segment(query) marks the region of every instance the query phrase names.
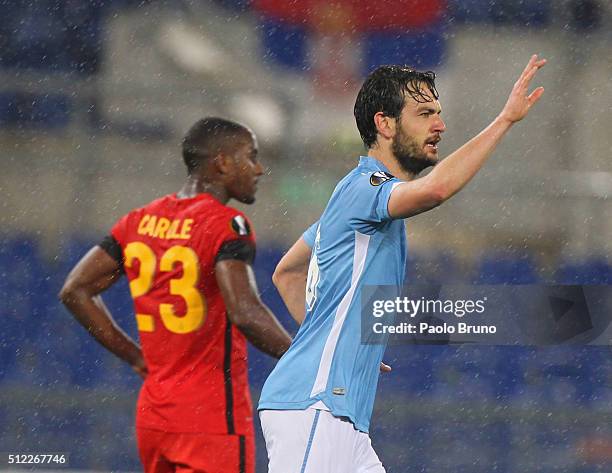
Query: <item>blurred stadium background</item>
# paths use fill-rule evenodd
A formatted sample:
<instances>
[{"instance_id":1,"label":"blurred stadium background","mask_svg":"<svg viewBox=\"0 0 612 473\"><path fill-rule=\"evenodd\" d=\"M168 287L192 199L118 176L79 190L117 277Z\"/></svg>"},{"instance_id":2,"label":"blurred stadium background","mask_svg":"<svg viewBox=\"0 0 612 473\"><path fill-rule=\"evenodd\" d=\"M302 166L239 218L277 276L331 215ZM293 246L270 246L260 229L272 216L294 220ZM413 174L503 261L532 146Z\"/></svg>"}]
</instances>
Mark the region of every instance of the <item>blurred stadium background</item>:
<instances>
[{"instance_id":1,"label":"blurred stadium background","mask_svg":"<svg viewBox=\"0 0 612 473\"><path fill-rule=\"evenodd\" d=\"M263 297L290 329L295 330L269 280L280 255L321 212L338 178L353 166L362 150L352 116L353 101L363 76L380 63L405 63L436 71L448 130L440 147L446 154L486 125L502 107L515 78L532 52L550 59L538 79L547 92L527 121L516 126L486 168L461 195L433 212L408 220L410 253L409 282L511 284L551 283L612 284L612 53L612 6L608 0L407 0L372 2L361 0L219 0L215 1L51 0L0 0L0 243L0 452L69 452L71 469L139 471L132 416L139 382L135 375L90 339L55 299L69 267L106 233L117 217L161 194L176 191L184 178L178 143L190 124L203 115L218 114L246 122L257 132L268 173L254 206L246 208L258 233L257 277ZM612 367L609 347L472 347L406 346L389 348L386 358L395 372L382 377L371 437L389 472L473 473L556 472L612 472ZM126 284L122 282L106 298L121 325L136 333ZM252 350L250 371L254 399L274 362ZM258 443L258 471L265 471L265 448Z\"/></svg>"}]
</instances>

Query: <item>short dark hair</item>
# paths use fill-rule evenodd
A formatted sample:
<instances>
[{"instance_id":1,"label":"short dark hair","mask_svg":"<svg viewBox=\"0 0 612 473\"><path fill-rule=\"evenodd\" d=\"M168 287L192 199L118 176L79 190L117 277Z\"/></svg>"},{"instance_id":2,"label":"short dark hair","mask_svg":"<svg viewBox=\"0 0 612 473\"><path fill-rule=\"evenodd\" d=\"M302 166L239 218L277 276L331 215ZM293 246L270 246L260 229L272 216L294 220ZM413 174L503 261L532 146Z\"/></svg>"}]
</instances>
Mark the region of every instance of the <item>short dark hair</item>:
<instances>
[{"instance_id":1,"label":"short dark hair","mask_svg":"<svg viewBox=\"0 0 612 473\"><path fill-rule=\"evenodd\" d=\"M399 118L404 105L406 94L408 94L418 102L423 103L432 99L423 93L421 88L424 83L435 99L438 99L438 93L435 86L435 73L431 71L421 72L406 66L394 65L386 65L379 67L369 75L359 91L354 108L354 114L357 126L364 144L369 149L377 140L377 131L374 121L374 115L379 112L393 118Z\"/></svg>"},{"instance_id":2,"label":"short dark hair","mask_svg":"<svg viewBox=\"0 0 612 473\"><path fill-rule=\"evenodd\" d=\"M182 144L182 153L183 159L187 168L188 174L192 174L195 169L206 159L213 157L222 152L227 151L233 146L235 146L235 138L241 135L249 135L250 131L246 126L230 120L218 117L206 117L196 122L189 130L183 139Z\"/></svg>"}]
</instances>

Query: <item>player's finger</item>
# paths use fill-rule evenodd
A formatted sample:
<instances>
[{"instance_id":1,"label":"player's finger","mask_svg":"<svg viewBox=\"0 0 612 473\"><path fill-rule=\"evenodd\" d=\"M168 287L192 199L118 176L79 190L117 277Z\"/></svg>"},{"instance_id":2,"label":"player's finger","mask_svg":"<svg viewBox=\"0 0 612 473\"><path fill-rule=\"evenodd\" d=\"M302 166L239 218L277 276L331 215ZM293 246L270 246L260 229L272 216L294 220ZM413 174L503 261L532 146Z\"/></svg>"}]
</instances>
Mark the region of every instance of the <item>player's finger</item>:
<instances>
[{"instance_id":1,"label":"player's finger","mask_svg":"<svg viewBox=\"0 0 612 473\"><path fill-rule=\"evenodd\" d=\"M530 81L532 80L538 69L538 68L534 66L530 71L522 77L519 83L519 88L524 89L528 88Z\"/></svg>"},{"instance_id":2,"label":"player's finger","mask_svg":"<svg viewBox=\"0 0 612 473\"><path fill-rule=\"evenodd\" d=\"M542 67L546 64L547 60L543 59L538 60L536 55L534 55L521 75L517 80L515 84L516 87L520 87L524 85L527 77L532 77L533 71L538 69ZM530 78L526 81L530 80Z\"/></svg>"},{"instance_id":3,"label":"player's finger","mask_svg":"<svg viewBox=\"0 0 612 473\"><path fill-rule=\"evenodd\" d=\"M544 87L537 87L528 97L528 99L530 106L534 105L541 97L543 95L544 91Z\"/></svg>"},{"instance_id":4,"label":"player's finger","mask_svg":"<svg viewBox=\"0 0 612 473\"><path fill-rule=\"evenodd\" d=\"M392 371L392 368L388 365L383 362L381 362L380 365L380 371L384 373L387 373Z\"/></svg>"},{"instance_id":5,"label":"player's finger","mask_svg":"<svg viewBox=\"0 0 612 473\"><path fill-rule=\"evenodd\" d=\"M535 63L537 59L537 54L533 54L524 69L519 77L519 79L527 73L531 68L534 62Z\"/></svg>"},{"instance_id":6,"label":"player's finger","mask_svg":"<svg viewBox=\"0 0 612 473\"><path fill-rule=\"evenodd\" d=\"M531 69L537 58L537 55L532 55L524 70L521 73L517 79L514 85L514 88L517 88L521 86L523 79L525 76Z\"/></svg>"},{"instance_id":7,"label":"player's finger","mask_svg":"<svg viewBox=\"0 0 612 473\"><path fill-rule=\"evenodd\" d=\"M522 77L519 83L519 87L527 89L526 88L528 87L530 82L541 67L543 67L547 60L543 60L538 62L533 65L531 70L527 72L527 74Z\"/></svg>"}]
</instances>

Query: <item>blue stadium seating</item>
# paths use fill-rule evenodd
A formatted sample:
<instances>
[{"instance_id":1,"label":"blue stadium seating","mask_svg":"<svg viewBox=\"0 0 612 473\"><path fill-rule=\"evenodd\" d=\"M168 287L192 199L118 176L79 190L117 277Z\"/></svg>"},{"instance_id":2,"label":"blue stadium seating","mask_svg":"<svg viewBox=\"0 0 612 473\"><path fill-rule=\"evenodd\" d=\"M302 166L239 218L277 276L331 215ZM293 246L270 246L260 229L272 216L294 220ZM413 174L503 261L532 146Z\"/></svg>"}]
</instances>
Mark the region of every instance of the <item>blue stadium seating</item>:
<instances>
[{"instance_id":1,"label":"blue stadium seating","mask_svg":"<svg viewBox=\"0 0 612 473\"><path fill-rule=\"evenodd\" d=\"M266 19L261 22L259 26L262 43L262 58L265 63L277 64L293 70L300 71L308 70L309 64L306 56L307 48L307 34L304 27L289 24L281 21L270 19Z\"/></svg>"},{"instance_id":2,"label":"blue stadium seating","mask_svg":"<svg viewBox=\"0 0 612 473\"><path fill-rule=\"evenodd\" d=\"M461 23L475 23L506 24L529 27L543 27L549 24L551 19L551 0L523 0L519 2L512 0L498 0L494 2L490 0L449 0L449 17L452 22Z\"/></svg>"},{"instance_id":3,"label":"blue stadium seating","mask_svg":"<svg viewBox=\"0 0 612 473\"><path fill-rule=\"evenodd\" d=\"M366 75L380 65L391 64L406 64L419 69L430 69L440 65L443 61L446 48L446 43L443 25L439 24L422 31L392 31L372 32L366 35L363 40L364 50L364 61L363 74Z\"/></svg>"},{"instance_id":4,"label":"blue stadium seating","mask_svg":"<svg viewBox=\"0 0 612 473\"><path fill-rule=\"evenodd\" d=\"M63 128L69 124L71 116L71 101L69 97L63 94L39 94L19 92L5 91L0 93L0 127L38 129L42 128L55 130Z\"/></svg>"},{"instance_id":5,"label":"blue stadium seating","mask_svg":"<svg viewBox=\"0 0 612 473\"><path fill-rule=\"evenodd\" d=\"M476 284L534 284L538 282L540 278L538 276L535 264L529 255L486 254L482 259L478 266L477 272L473 282Z\"/></svg>"},{"instance_id":6,"label":"blue stadium seating","mask_svg":"<svg viewBox=\"0 0 612 473\"><path fill-rule=\"evenodd\" d=\"M450 253L441 249L440 251L424 253L409 251L405 279L407 284L432 285L441 284L439 285L465 283L464 275L456 258Z\"/></svg>"},{"instance_id":7,"label":"blue stadium seating","mask_svg":"<svg viewBox=\"0 0 612 473\"><path fill-rule=\"evenodd\" d=\"M5 32L6 41L3 45L3 53L0 57L0 66L5 68L32 69L50 72L70 72L81 75L88 75L98 72L102 51L103 16L106 5L101 1L79 2L60 2L53 0L40 0L36 2L26 3L14 0L10 0L0 3L0 32Z\"/></svg>"},{"instance_id":8,"label":"blue stadium seating","mask_svg":"<svg viewBox=\"0 0 612 473\"><path fill-rule=\"evenodd\" d=\"M608 285L612 284L612 265L607 262L604 258L598 258L594 257L585 261L577 262L566 262L561 265L557 272L556 280L561 284L596 285Z\"/></svg>"},{"instance_id":9,"label":"blue stadium seating","mask_svg":"<svg viewBox=\"0 0 612 473\"><path fill-rule=\"evenodd\" d=\"M56 261L47 261L41 255L36 238L30 235L2 236L0 240L0 294L6 302L0 310L0 381L4 388L39 389L45 392L69 392L76 389L91 396L114 396L120 392L135 397L141 382L130 368L104 350L74 321L55 298L67 270L91 247L91 239L70 238L60 242L62 248ZM584 408L609 406L612 401L612 371L609 366L609 347L580 347L564 346L544 348L407 345L389 347L384 358L393 368L392 373L381 376L379 385L381 396L417 404L422 401L448 407L459 399L537 410L580 406ZM454 441L453 452L461 451L460 441L479 446L483 460L472 464L458 457L452 472L486 472L492 463L498 472L511 472L513 461L503 446L518 435L531 439L537 447L551 452L561 450L584 434L580 432L562 434L528 425L522 427L506 422L491 422L481 427L470 424L454 425L450 438L449 426L433 424L416 418L407 425L390 430L384 420L389 413L377 413L383 425L372 427L375 444L393 443L398 434L410 439L409 446L395 451L387 465L388 471L428 471L444 459L434 458L434 447L447 438ZM63 432L69 432L74 443L71 467L111 469L139 469L136 455L125 447L125 441L133 443L133 409L120 418L106 418L104 408L71 409L68 398L65 409L39 413L35 416L25 408L12 407L10 412L0 405L0 424L9 432L21 429L19 422L27 423L29 431L24 436L30 443L40 441L62 452ZM536 280L537 271L534 262L528 258L496 254L486 256L476 264L476 280L491 283L512 283ZM275 265L282 255L280 248L260 247L255 269L264 301L282 316L288 327L294 327L270 280ZM420 282L415 271L424 270L426 282L467 282L451 253L428 262L424 255L414 257L411 275ZM609 266L602 258L565 264L557 271L560 282L609 284ZM126 281L121 281L104 298L120 323L132 336L137 335ZM250 347L250 376L253 389L257 393L275 361ZM18 439L6 439L0 431L0 440L7 449L22 447ZM258 464L265 463L265 451L258 449ZM557 471L550 466L543 465L538 471ZM104 444L104 450L96 452L94 446ZM440 471L449 471L450 467L440 464Z\"/></svg>"}]
</instances>

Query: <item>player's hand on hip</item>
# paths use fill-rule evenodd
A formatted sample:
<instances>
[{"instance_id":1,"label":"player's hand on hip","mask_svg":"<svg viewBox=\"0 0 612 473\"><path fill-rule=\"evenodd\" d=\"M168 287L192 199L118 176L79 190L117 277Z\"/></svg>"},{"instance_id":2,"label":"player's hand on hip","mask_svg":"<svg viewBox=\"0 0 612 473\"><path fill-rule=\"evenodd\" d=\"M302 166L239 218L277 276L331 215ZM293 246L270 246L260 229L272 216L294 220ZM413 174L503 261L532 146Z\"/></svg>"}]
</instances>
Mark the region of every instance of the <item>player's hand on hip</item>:
<instances>
[{"instance_id":1,"label":"player's hand on hip","mask_svg":"<svg viewBox=\"0 0 612 473\"><path fill-rule=\"evenodd\" d=\"M131 365L132 369L144 380L147 376L148 374L148 370L145 363L143 359L142 359L137 362Z\"/></svg>"},{"instance_id":2,"label":"player's hand on hip","mask_svg":"<svg viewBox=\"0 0 612 473\"><path fill-rule=\"evenodd\" d=\"M392 370L391 366L388 365L383 362L381 362L380 365L380 372L383 373L387 373L392 371Z\"/></svg>"},{"instance_id":3,"label":"player's hand on hip","mask_svg":"<svg viewBox=\"0 0 612 473\"><path fill-rule=\"evenodd\" d=\"M528 113L530 109L541 97L544 91L544 87L537 87L533 92L529 93L529 87L531 82L537 71L547 63L546 59L538 59L538 56L534 54L514 85L507 102L500 114L500 118L507 120L512 123L522 120Z\"/></svg>"}]
</instances>

